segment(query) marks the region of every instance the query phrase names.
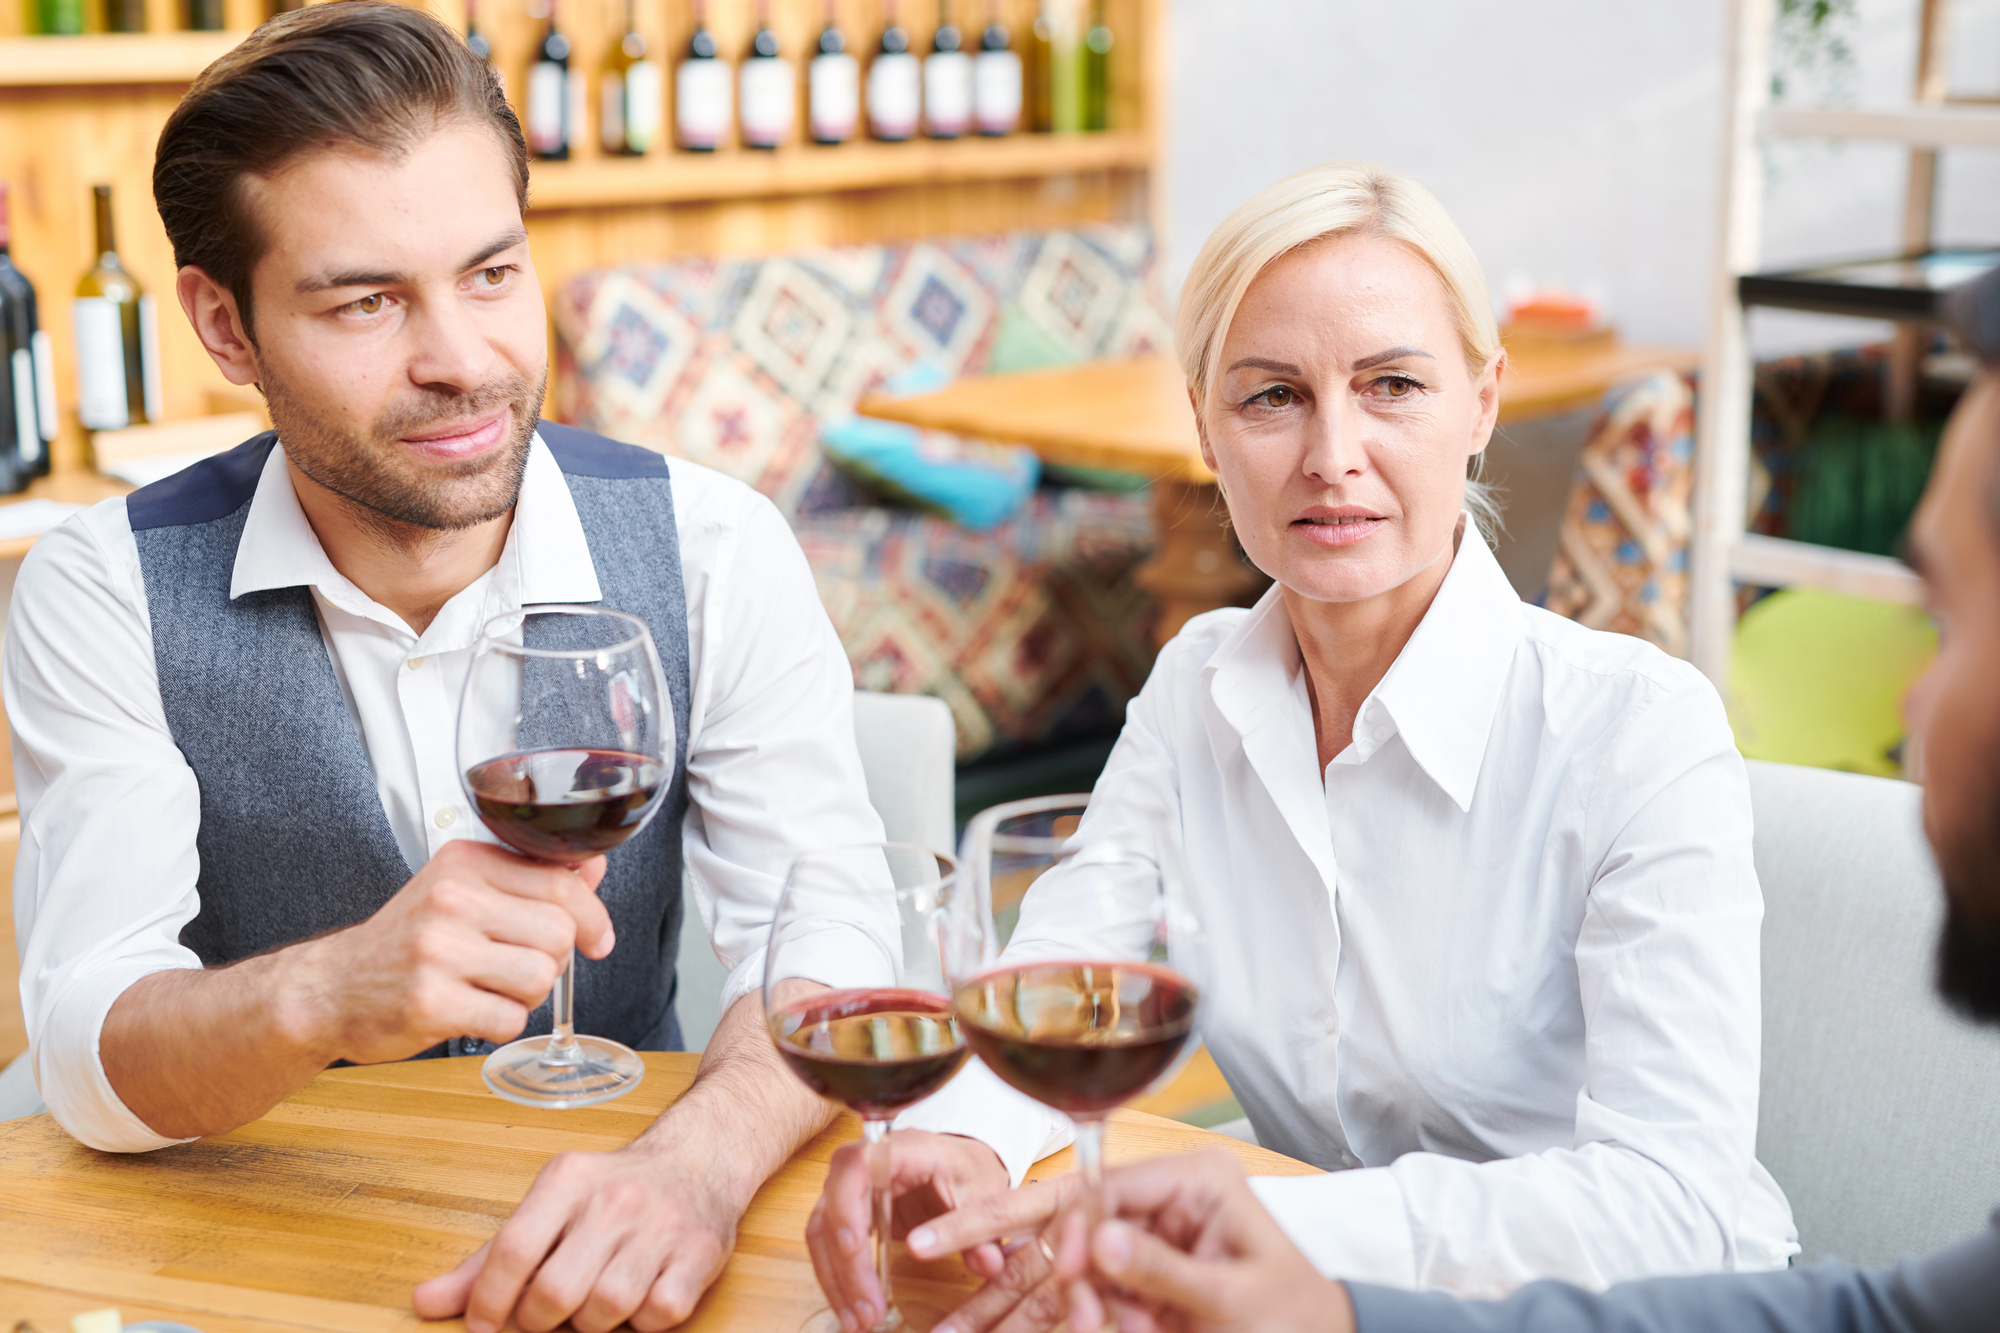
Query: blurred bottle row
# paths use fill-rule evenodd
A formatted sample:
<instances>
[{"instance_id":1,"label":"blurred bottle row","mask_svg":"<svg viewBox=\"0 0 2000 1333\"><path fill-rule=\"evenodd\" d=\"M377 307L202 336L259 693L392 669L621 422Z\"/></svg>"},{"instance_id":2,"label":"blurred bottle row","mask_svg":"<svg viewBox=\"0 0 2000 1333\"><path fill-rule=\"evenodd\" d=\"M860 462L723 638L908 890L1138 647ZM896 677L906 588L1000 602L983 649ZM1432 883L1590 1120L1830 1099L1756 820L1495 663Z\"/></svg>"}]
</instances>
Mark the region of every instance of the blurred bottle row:
<instances>
[{"instance_id":1,"label":"blurred bottle row","mask_svg":"<svg viewBox=\"0 0 2000 1333\"><path fill-rule=\"evenodd\" d=\"M114 242L111 186L94 186L95 262L78 283L72 311L77 361L77 413L86 431L109 430L161 420L161 392L154 302L120 262ZM7 186L0 181L0 493L16 493L49 471L49 447L58 432L57 406L50 343L40 326L35 289L11 258L11 229Z\"/></svg>"},{"instance_id":2,"label":"blurred bottle row","mask_svg":"<svg viewBox=\"0 0 2000 1333\"><path fill-rule=\"evenodd\" d=\"M677 147L698 153L725 146L733 126L745 148L776 149L792 139L804 104L806 136L818 144L838 144L863 135L882 141L1008 134L1024 128L1036 131L1102 130L1108 127L1111 36L1100 0L1094 0L1084 23L1073 0L1046 0L1019 49L995 2L988 4L985 25L975 34L961 27L952 0L940 0L929 52L918 52L899 17L897 0L884 0L882 29L869 42L849 44L836 0L828 0L822 29L802 68L787 55L771 20L769 0L756 0L754 35L734 63L710 30L707 0L692 0L692 31L673 62L671 83L634 19L634 0L623 0L622 32L596 61L577 49L565 31L562 7L581 0L535 0L543 32L526 70L523 120L531 150L541 159L566 160L588 135L592 71L595 65L598 144L607 155L639 156L650 152L667 126ZM468 46L490 63L494 48L480 25L477 0L468 0Z\"/></svg>"},{"instance_id":3,"label":"blurred bottle row","mask_svg":"<svg viewBox=\"0 0 2000 1333\"><path fill-rule=\"evenodd\" d=\"M138 33L148 31L145 0L25 0L26 31L40 35L77 35L93 32ZM225 25L224 0L178 0L179 29L197 31L222 31ZM307 0L266 0L266 17L303 7Z\"/></svg>"}]
</instances>

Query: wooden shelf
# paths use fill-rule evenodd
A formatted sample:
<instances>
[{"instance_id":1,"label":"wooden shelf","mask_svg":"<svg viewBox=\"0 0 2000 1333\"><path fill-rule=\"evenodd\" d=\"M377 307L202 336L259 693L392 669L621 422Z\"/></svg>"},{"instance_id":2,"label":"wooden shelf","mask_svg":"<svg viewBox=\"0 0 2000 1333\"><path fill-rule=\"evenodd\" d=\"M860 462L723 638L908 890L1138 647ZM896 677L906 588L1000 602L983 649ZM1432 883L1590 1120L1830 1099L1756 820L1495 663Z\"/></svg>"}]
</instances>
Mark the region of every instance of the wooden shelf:
<instances>
[{"instance_id":1,"label":"wooden shelf","mask_svg":"<svg viewBox=\"0 0 2000 1333\"><path fill-rule=\"evenodd\" d=\"M1112 132L1068 135L1030 134L946 141L916 140L900 143L860 141L835 146L797 145L769 152L737 149L702 155L668 149L645 158L533 163L530 210L541 212L627 205L827 193L927 183L1015 179L1148 167L1154 155L1149 137L1141 132Z\"/></svg>"},{"instance_id":2,"label":"wooden shelf","mask_svg":"<svg viewBox=\"0 0 2000 1333\"><path fill-rule=\"evenodd\" d=\"M35 499L44 499L87 505L130 492L131 487L93 472L53 474L35 481L24 493L0 498L0 506ZM26 555L37 540L35 536L0 539L0 562L17 560Z\"/></svg>"},{"instance_id":3,"label":"wooden shelf","mask_svg":"<svg viewBox=\"0 0 2000 1333\"><path fill-rule=\"evenodd\" d=\"M1921 105L1879 109L1774 107L1764 112L1763 125L1766 132L1777 137L1884 141L1921 149L1954 146L2000 147L2000 108L1960 104L1956 105Z\"/></svg>"},{"instance_id":4,"label":"wooden shelf","mask_svg":"<svg viewBox=\"0 0 2000 1333\"><path fill-rule=\"evenodd\" d=\"M173 84L190 83L206 66L241 42L244 32L175 32L167 33L110 34L57 37L39 36L0 38L0 87Z\"/></svg>"},{"instance_id":5,"label":"wooden shelf","mask_svg":"<svg viewBox=\"0 0 2000 1333\"><path fill-rule=\"evenodd\" d=\"M1732 543L1728 572L1737 583L1762 587L1811 586L1856 597L1896 603L1921 603L1923 590L1917 575L1899 560L1761 535L1747 532Z\"/></svg>"}]
</instances>

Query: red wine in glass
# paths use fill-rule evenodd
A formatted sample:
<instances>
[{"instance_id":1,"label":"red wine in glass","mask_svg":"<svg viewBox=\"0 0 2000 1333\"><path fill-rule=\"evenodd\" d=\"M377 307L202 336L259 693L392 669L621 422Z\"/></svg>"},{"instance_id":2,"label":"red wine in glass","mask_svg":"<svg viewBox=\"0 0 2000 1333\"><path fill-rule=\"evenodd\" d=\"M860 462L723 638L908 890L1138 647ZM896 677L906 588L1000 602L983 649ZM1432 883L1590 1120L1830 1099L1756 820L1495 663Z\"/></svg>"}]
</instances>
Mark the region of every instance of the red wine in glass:
<instances>
[{"instance_id":1,"label":"red wine in glass","mask_svg":"<svg viewBox=\"0 0 2000 1333\"><path fill-rule=\"evenodd\" d=\"M1073 1117L1100 1117L1140 1093L1172 1065L1192 1033L1199 998L1192 984L1168 968L1151 963L1066 961L1001 968L960 986L954 1003L970 1046L997 1075L1021 1092Z\"/></svg>"},{"instance_id":2,"label":"red wine in glass","mask_svg":"<svg viewBox=\"0 0 2000 1333\"><path fill-rule=\"evenodd\" d=\"M473 766L465 779L481 820L498 838L524 855L548 862L573 864L615 848L642 824L663 779L662 764L647 756L605 748L553 748L509 753Z\"/></svg>"},{"instance_id":3,"label":"red wine in glass","mask_svg":"<svg viewBox=\"0 0 2000 1333\"><path fill-rule=\"evenodd\" d=\"M799 1078L817 1094L840 1103L864 1117L891 1117L938 1090L955 1075L969 1055L946 998L932 993L897 988L867 988L820 992L785 1006L770 1014L770 1030L777 1050Z\"/></svg>"}]
</instances>

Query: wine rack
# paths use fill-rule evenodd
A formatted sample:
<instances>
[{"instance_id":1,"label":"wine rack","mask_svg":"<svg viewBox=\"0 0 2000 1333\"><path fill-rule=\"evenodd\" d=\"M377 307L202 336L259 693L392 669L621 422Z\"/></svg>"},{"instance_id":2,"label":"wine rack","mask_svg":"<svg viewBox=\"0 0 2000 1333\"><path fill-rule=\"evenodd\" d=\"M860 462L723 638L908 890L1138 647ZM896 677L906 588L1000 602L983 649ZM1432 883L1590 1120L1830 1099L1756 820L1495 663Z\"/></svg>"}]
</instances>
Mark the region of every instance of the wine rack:
<instances>
[{"instance_id":1,"label":"wine rack","mask_svg":"<svg viewBox=\"0 0 2000 1333\"><path fill-rule=\"evenodd\" d=\"M549 293L575 273L600 265L688 253L745 254L838 244L1152 216L1164 79L1163 0L1105 0L1105 20L1117 37L1110 63L1107 131L815 146L805 135L804 69L824 18L824 0L773 0L772 23L801 80L798 121L788 146L762 151L729 144L714 153L689 154L663 141L641 158L604 157L596 145L596 79L623 25L624 0L558 0L558 20L591 84L591 121L565 161L533 164L529 224L538 275ZM0 0L0 176L14 185L14 257L40 292L43 321L53 340L64 427L54 453L56 474L38 493L84 471L83 437L75 421L75 378L68 298L90 262L89 187L104 180L115 185L120 253L160 306L161 357L168 420L204 414L212 397L229 390L175 308L171 253L151 202L150 169L158 131L190 81L267 15L267 0L225 0L223 32L179 31L182 0L146 0L147 33L52 37L24 35L22 0ZM476 17L518 111L542 22L523 0L479 0ZM689 0L636 0L637 26L667 73L667 93L693 24ZM708 24L731 63L741 59L754 29L754 0L709 0ZM849 49L866 65L883 22L882 0L842 0L838 16ZM904 0L897 10L916 52L927 51L937 19L937 0ZM1023 52L1038 0L1003 0L997 10ZM985 0L954 0L952 16L974 43L988 16ZM433 0L424 6L463 31L465 0Z\"/></svg>"}]
</instances>

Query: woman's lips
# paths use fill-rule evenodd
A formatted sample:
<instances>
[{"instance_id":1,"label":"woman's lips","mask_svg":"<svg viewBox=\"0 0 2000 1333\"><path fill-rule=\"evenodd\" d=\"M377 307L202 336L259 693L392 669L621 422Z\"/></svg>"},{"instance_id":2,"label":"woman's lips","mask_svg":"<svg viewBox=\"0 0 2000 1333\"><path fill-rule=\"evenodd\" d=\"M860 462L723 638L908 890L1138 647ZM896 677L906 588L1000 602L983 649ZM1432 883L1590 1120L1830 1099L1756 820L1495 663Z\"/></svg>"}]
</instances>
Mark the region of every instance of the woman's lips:
<instances>
[{"instance_id":1,"label":"woman's lips","mask_svg":"<svg viewBox=\"0 0 2000 1333\"><path fill-rule=\"evenodd\" d=\"M401 442L416 452L438 461L458 461L475 457L493 450L504 442L511 410L503 409L473 423L454 423L424 431L417 435L401 437Z\"/></svg>"},{"instance_id":2,"label":"woman's lips","mask_svg":"<svg viewBox=\"0 0 2000 1333\"><path fill-rule=\"evenodd\" d=\"M1290 526L1313 543L1328 547L1344 547L1363 541L1387 523L1388 519L1380 517L1313 517L1296 520Z\"/></svg>"}]
</instances>

